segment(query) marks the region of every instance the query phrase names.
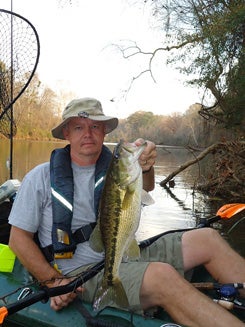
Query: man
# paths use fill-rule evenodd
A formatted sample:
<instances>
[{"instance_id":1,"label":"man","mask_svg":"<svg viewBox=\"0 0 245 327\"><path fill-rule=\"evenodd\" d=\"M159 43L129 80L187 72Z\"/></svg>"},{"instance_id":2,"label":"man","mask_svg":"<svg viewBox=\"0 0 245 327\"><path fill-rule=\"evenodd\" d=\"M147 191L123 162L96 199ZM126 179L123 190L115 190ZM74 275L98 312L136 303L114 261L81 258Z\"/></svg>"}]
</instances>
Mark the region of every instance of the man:
<instances>
[{"instance_id":1,"label":"man","mask_svg":"<svg viewBox=\"0 0 245 327\"><path fill-rule=\"evenodd\" d=\"M72 100L64 110L62 123L52 130L53 136L60 139L66 139L71 146L57 150L52 154L50 162L38 166L26 175L16 198L9 220L12 226L9 245L29 272L40 281L46 281L47 286L65 285L70 279L60 277L70 274L81 266L86 266L101 260L103 256L93 251L88 244L89 232L83 241L79 240L75 245L70 242L72 235L76 235L85 226L95 226L99 197L101 193L103 176L105 175L111 155L103 144L105 135L117 127L118 119L104 115L100 102L92 98ZM184 273L201 264L221 283L232 282L245 282L245 262L214 230L207 228L183 233L175 233L161 238L152 245L141 251L141 259L136 262L121 263L120 276L132 307L140 307L145 310L154 306L161 306L178 322L187 326L216 326L243 326L242 322L194 288L184 277ZM156 146L148 140L147 145L139 160L143 173L143 187L147 192L154 188L154 165L156 157ZM82 293L85 300L92 301L98 281L102 279L103 271L75 291ZM51 298L51 307L55 310L60 310L74 300L76 293L74 292ZM53 253L56 248L68 254L75 249L74 255L70 258L53 259ZM40 245L34 241L34 236L37 231ZM134 143L139 146L144 140L138 139ZM54 250L49 252L50 246Z\"/></svg>"}]
</instances>

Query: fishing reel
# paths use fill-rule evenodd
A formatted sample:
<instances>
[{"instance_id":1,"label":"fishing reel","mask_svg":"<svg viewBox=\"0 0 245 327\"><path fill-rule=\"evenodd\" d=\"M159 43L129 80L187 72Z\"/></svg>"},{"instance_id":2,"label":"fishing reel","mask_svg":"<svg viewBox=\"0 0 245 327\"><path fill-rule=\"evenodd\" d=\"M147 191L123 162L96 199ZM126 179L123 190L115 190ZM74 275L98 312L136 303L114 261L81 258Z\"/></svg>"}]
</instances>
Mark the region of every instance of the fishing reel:
<instances>
[{"instance_id":1,"label":"fishing reel","mask_svg":"<svg viewBox=\"0 0 245 327\"><path fill-rule=\"evenodd\" d=\"M244 284L241 284L236 283L232 284L223 284L216 288L216 292L218 299L214 299L214 301L220 304L229 310L233 309L237 309L244 310L245 308L244 303L239 300L239 296L238 289L244 288Z\"/></svg>"},{"instance_id":2,"label":"fishing reel","mask_svg":"<svg viewBox=\"0 0 245 327\"><path fill-rule=\"evenodd\" d=\"M235 286L227 284L224 285L223 285L218 289L217 290L217 294L218 294L220 299L222 300L229 301L234 301L238 294L238 292Z\"/></svg>"}]
</instances>

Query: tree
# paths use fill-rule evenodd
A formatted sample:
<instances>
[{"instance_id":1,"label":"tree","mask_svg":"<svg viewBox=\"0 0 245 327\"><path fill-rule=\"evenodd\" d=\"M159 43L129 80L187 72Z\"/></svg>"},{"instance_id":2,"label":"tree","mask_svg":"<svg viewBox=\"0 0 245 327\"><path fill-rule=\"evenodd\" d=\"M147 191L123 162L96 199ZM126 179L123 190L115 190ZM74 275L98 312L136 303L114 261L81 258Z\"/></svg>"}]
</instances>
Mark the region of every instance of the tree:
<instances>
[{"instance_id":1,"label":"tree","mask_svg":"<svg viewBox=\"0 0 245 327\"><path fill-rule=\"evenodd\" d=\"M150 123L154 116L152 112L138 111L130 115L127 119L128 124L130 125L132 129L138 131L141 126L146 126Z\"/></svg>"},{"instance_id":2,"label":"tree","mask_svg":"<svg viewBox=\"0 0 245 327\"><path fill-rule=\"evenodd\" d=\"M41 83L37 74L35 74L27 89L25 91L15 104L14 107L14 114L15 120L18 126L18 130L17 137L27 137L38 138L40 137L47 138L51 137L50 131L57 123L61 118L57 116L60 106L59 101L55 92Z\"/></svg>"},{"instance_id":3,"label":"tree","mask_svg":"<svg viewBox=\"0 0 245 327\"><path fill-rule=\"evenodd\" d=\"M144 3L151 3L154 19L161 22L165 35L162 46L152 51L143 51L137 44L128 46L121 46L120 49L123 53L124 57L128 58L140 54L144 54L149 56L149 65L147 69L141 72L138 76L147 72L153 75L152 70L152 62L159 52L164 51L170 53L167 62L173 65L182 73L188 76L187 83L202 88L204 91L202 107L199 113L206 119L214 119L216 122L228 127L244 124L245 84L245 0L144 0Z\"/></svg>"}]
</instances>

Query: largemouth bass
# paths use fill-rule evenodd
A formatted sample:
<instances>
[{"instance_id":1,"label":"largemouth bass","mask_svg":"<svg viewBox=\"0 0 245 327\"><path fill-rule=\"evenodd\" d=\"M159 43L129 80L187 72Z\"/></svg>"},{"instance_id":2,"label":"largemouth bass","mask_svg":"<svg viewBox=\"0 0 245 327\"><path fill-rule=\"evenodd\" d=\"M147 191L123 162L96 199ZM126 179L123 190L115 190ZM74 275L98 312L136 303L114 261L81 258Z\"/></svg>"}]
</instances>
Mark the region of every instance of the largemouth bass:
<instances>
[{"instance_id":1,"label":"largemouth bass","mask_svg":"<svg viewBox=\"0 0 245 327\"><path fill-rule=\"evenodd\" d=\"M135 233L139 225L141 205L142 183L142 170L139 164L138 159L146 146L146 142L139 147L132 143L127 143L121 140L114 149L112 161L107 174L100 204L98 223L90 238L91 247L98 252L105 251L105 265L102 283L98 289L93 304L94 311L100 310L114 302L120 307L129 308L128 299L119 276L119 267L123 257L130 259L137 259L140 255L139 247L135 239Z\"/></svg>"}]
</instances>

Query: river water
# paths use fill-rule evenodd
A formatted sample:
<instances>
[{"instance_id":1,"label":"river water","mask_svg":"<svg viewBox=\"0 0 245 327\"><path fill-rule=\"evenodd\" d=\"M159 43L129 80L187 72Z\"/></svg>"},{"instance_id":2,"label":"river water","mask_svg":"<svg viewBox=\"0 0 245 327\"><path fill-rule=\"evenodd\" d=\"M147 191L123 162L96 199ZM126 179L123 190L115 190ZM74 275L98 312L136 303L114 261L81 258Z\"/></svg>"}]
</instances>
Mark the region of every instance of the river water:
<instances>
[{"instance_id":1,"label":"river water","mask_svg":"<svg viewBox=\"0 0 245 327\"><path fill-rule=\"evenodd\" d=\"M212 201L206 196L195 190L194 186L201 175L198 165L192 166L174 177L175 187L166 189L158 185L161 181L180 166L193 158L193 154L184 149L157 147L158 155L155 166L156 179L155 190L150 192L155 204L142 208L141 220L137 235L138 241L169 230L187 228L196 226L196 222L200 218L213 216L219 207L225 203L221 201ZM25 174L36 165L49 160L51 151L55 148L64 146L65 142L28 141L14 140L13 170L13 178L21 181ZM236 249L245 254L245 219L234 228L232 226L237 223L237 220L232 218L229 222L223 221L221 226L217 226L222 228L222 233L227 234L230 242L234 245ZM0 140L0 185L9 179L9 171L6 165L9 155L9 140ZM232 233L229 232L232 227ZM113 149L112 145L108 146Z\"/></svg>"}]
</instances>

